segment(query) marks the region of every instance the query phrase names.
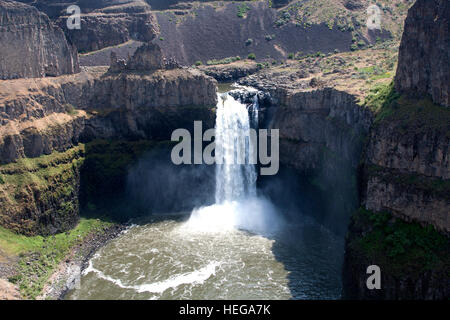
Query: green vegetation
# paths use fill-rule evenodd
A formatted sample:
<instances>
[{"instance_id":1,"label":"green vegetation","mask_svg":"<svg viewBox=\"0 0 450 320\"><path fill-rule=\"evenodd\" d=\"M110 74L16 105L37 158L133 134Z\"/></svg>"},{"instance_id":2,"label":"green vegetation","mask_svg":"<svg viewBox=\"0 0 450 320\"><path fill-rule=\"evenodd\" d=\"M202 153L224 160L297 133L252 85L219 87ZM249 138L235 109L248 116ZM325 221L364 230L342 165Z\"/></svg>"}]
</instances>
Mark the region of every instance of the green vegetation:
<instances>
[{"instance_id":1,"label":"green vegetation","mask_svg":"<svg viewBox=\"0 0 450 320\"><path fill-rule=\"evenodd\" d=\"M428 270L439 271L449 270L450 265L449 244L449 239L435 230L432 226L423 227L417 223L408 223L394 217L389 213L384 212L376 213L361 208L353 217L354 228L360 230L366 230L361 237L353 240L350 245L363 252L372 261L377 261L381 268L395 275L409 274L409 276L418 275L423 272Z\"/></svg>"},{"instance_id":2,"label":"green vegetation","mask_svg":"<svg viewBox=\"0 0 450 320\"><path fill-rule=\"evenodd\" d=\"M250 53L247 58L251 60L255 60L256 59L256 55L254 53Z\"/></svg>"},{"instance_id":3,"label":"green vegetation","mask_svg":"<svg viewBox=\"0 0 450 320\"><path fill-rule=\"evenodd\" d=\"M250 38L246 40L245 44L246 46L250 46L253 42L253 39Z\"/></svg>"},{"instance_id":4,"label":"green vegetation","mask_svg":"<svg viewBox=\"0 0 450 320\"><path fill-rule=\"evenodd\" d=\"M33 235L37 233L44 234L51 233L50 227L38 222L37 217L30 217L25 213L29 210L36 210L35 205L41 214L41 219L51 219L63 230L67 230L73 226L78 209L77 205L79 169L84 159L84 146L80 145L65 152L54 152L50 155L46 155L36 158L19 159L16 163L12 163L0 166L0 172L3 182L0 191L1 198L8 199L4 203L3 209L0 215L3 225L7 225L11 230L19 231L24 234Z\"/></svg>"},{"instance_id":5,"label":"green vegetation","mask_svg":"<svg viewBox=\"0 0 450 320\"><path fill-rule=\"evenodd\" d=\"M358 75L355 77L359 79L369 80L373 81L381 79L386 79L391 77L391 73L386 71L384 68L376 65L373 66L361 68L360 69L354 68L358 71Z\"/></svg>"},{"instance_id":6,"label":"green vegetation","mask_svg":"<svg viewBox=\"0 0 450 320\"><path fill-rule=\"evenodd\" d=\"M229 64L241 60L241 57L239 56L235 56L237 57L230 57L218 60L214 59L210 60L207 61L207 65L212 65Z\"/></svg>"},{"instance_id":7,"label":"green vegetation","mask_svg":"<svg viewBox=\"0 0 450 320\"><path fill-rule=\"evenodd\" d=\"M247 12L251 9L246 3L238 5L238 9L237 16L240 18L245 18L247 14Z\"/></svg>"},{"instance_id":8,"label":"green vegetation","mask_svg":"<svg viewBox=\"0 0 450 320\"><path fill-rule=\"evenodd\" d=\"M376 113L375 124L386 122L396 125L397 130L402 133L413 132L417 135L423 134L434 131L446 136L450 137L450 109L434 104L429 97L422 99L414 99L403 95L399 95L395 90L393 81L392 83L378 85L373 88L365 99L364 105L368 107Z\"/></svg>"},{"instance_id":9,"label":"green vegetation","mask_svg":"<svg viewBox=\"0 0 450 320\"><path fill-rule=\"evenodd\" d=\"M384 84L378 85L371 89L368 95L365 100L364 105L369 107L372 111L378 114L377 118L380 119L380 114L382 118L384 112L388 109L390 105L400 97L395 91L394 82L390 82L389 84Z\"/></svg>"},{"instance_id":10,"label":"green vegetation","mask_svg":"<svg viewBox=\"0 0 450 320\"><path fill-rule=\"evenodd\" d=\"M19 256L18 267L18 274L8 279L11 282L17 284L24 299L35 299L42 291L44 285L55 270L59 263L65 259L74 247L80 244L89 236L95 234L100 234L113 224L96 219L81 219L76 228L68 232L46 237L39 236L31 237L16 234L6 229L0 227L0 248L9 255Z\"/></svg>"},{"instance_id":11,"label":"green vegetation","mask_svg":"<svg viewBox=\"0 0 450 320\"><path fill-rule=\"evenodd\" d=\"M65 107L66 113L68 113L68 114L73 116L78 114L78 112L72 104L66 104Z\"/></svg>"},{"instance_id":12,"label":"green vegetation","mask_svg":"<svg viewBox=\"0 0 450 320\"><path fill-rule=\"evenodd\" d=\"M199 66L203 65L202 61L196 61L195 64L195 66Z\"/></svg>"},{"instance_id":13,"label":"green vegetation","mask_svg":"<svg viewBox=\"0 0 450 320\"><path fill-rule=\"evenodd\" d=\"M16 162L0 166L0 172L2 175L3 184L14 186L14 187L18 192L26 185L32 184L38 187L47 187L52 177L63 174L67 170L71 170L81 165L83 160L84 145L80 145L80 146L70 149L65 152L54 152L50 155L46 155L36 158L21 158Z\"/></svg>"}]
</instances>

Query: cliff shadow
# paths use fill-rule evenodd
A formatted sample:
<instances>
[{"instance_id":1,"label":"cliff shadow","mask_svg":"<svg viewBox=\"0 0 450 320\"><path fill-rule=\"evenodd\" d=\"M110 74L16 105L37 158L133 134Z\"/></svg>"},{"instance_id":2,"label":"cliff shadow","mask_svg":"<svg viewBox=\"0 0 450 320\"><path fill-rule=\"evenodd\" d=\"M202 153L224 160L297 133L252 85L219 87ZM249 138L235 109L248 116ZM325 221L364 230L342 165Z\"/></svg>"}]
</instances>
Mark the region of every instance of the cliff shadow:
<instances>
[{"instance_id":1,"label":"cliff shadow","mask_svg":"<svg viewBox=\"0 0 450 320\"><path fill-rule=\"evenodd\" d=\"M122 223L139 218L146 218L158 215L182 215L198 206L211 204L214 200L214 167L199 165L173 165L170 156L173 144L169 142L135 141L96 141L87 145L85 162L81 170L80 203L81 211L83 216L100 216Z\"/></svg>"},{"instance_id":2,"label":"cliff shadow","mask_svg":"<svg viewBox=\"0 0 450 320\"><path fill-rule=\"evenodd\" d=\"M283 264L288 273L288 286L293 299L340 299L342 295L342 271L344 259L344 242L350 215L356 207L358 198L355 185L348 183L349 176L345 173L340 181L334 180L334 184L327 186L328 181L318 172L303 175L288 167L282 166L279 173L272 177L260 177L259 182L259 194L269 199L275 206L279 216L284 220L282 228L269 237L274 240L272 250L276 260Z\"/></svg>"}]
</instances>

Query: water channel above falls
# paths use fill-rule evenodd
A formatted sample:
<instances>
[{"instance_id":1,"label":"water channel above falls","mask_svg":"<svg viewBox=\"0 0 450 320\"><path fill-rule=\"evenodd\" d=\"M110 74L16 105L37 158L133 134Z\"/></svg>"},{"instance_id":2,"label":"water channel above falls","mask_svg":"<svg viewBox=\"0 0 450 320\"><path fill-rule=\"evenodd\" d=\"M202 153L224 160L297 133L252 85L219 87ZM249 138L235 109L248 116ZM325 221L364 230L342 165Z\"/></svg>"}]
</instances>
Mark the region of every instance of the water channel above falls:
<instances>
[{"instance_id":1,"label":"water channel above falls","mask_svg":"<svg viewBox=\"0 0 450 320\"><path fill-rule=\"evenodd\" d=\"M153 216L142 222L131 227L96 253L83 273L79 287L66 294L66 299L338 299L341 295L341 271L343 256L344 239L331 232L308 217L299 216L294 222L285 220L282 208L277 208L268 200L258 195L256 188L256 168L252 165L237 165L232 163L233 156L244 152L247 159L254 151L245 140L242 144L234 142L248 131L257 114L257 105L253 105L249 114L246 106L227 94L220 94L217 109L216 132L216 142L223 164L216 166L215 204L194 209L190 215Z\"/></svg>"}]
</instances>

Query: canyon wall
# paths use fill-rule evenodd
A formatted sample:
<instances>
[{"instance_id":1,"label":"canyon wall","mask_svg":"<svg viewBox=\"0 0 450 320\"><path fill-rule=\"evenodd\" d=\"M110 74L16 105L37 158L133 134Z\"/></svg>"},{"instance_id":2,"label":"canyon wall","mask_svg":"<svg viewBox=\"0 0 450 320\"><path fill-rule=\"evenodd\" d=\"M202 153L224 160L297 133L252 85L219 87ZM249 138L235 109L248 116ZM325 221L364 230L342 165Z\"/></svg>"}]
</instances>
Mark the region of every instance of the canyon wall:
<instances>
[{"instance_id":1,"label":"canyon wall","mask_svg":"<svg viewBox=\"0 0 450 320\"><path fill-rule=\"evenodd\" d=\"M98 138L131 138L168 140L173 130L188 122L193 117L204 121L210 125L214 118L207 107L212 108L216 105L215 81L194 70L177 70L158 71L150 75L132 73L116 74L105 74L106 68L97 68L96 70L82 72L76 75L43 80L38 79L5 81L0 84L3 97L0 101L0 110L2 126L0 133L0 163L8 163L23 157L35 157L55 151L63 151L79 142L81 137L84 141Z\"/></svg>"},{"instance_id":2,"label":"canyon wall","mask_svg":"<svg viewBox=\"0 0 450 320\"><path fill-rule=\"evenodd\" d=\"M216 81L194 69L180 69L144 71L108 72L107 68L97 67L76 74L50 78L0 81L0 164L0 221L1 225L25 234L51 234L68 230L75 224L78 218L80 181L85 159L91 158L92 149L89 144L92 140L105 139L112 141L170 141L172 131L178 128L193 128L194 119L202 121L205 127L214 127L214 108L216 104ZM138 144L136 148L144 148L152 144ZM133 149L125 157L130 159Z\"/></svg>"},{"instance_id":3,"label":"canyon wall","mask_svg":"<svg viewBox=\"0 0 450 320\"><path fill-rule=\"evenodd\" d=\"M396 88L399 92L403 92L417 96L430 95L435 103L447 106L450 106L450 57L449 53L450 41L450 3L446 0L431 0L429 1L417 1L409 11L405 26L405 31L402 40L399 53L399 61L398 70L396 78Z\"/></svg>"},{"instance_id":4,"label":"canyon wall","mask_svg":"<svg viewBox=\"0 0 450 320\"><path fill-rule=\"evenodd\" d=\"M302 51L306 53L319 52L332 52L336 49L343 51L349 51L352 37L350 32L331 29L324 23L312 24L306 28L297 26L293 23L287 23L280 28L275 25L279 14L277 10L270 8L266 1L256 1L243 4L236 2L224 3L217 7L210 5L204 5L187 10L179 10L155 13L160 27L160 32L158 42L167 56L172 56L182 63L190 66L197 61L205 63L211 59L220 59L238 56L245 59L249 53L255 53L258 60L270 57L276 59L285 59L290 52Z\"/></svg>"},{"instance_id":5,"label":"canyon wall","mask_svg":"<svg viewBox=\"0 0 450 320\"><path fill-rule=\"evenodd\" d=\"M280 161L282 165L294 168L297 173L303 176L302 180L310 182L311 188L310 199L321 199L312 214L320 221L338 233L345 233L350 213L357 207L357 171L365 140L372 122L372 114L368 109L358 105L356 97L348 93L330 88L325 88L317 90L293 93L276 97L278 104L271 116L270 128L276 128L280 130Z\"/></svg>"},{"instance_id":6,"label":"canyon wall","mask_svg":"<svg viewBox=\"0 0 450 320\"><path fill-rule=\"evenodd\" d=\"M111 5L107 7L93 10L93 11L86 13L82 10L80 29L68 29L66 23L68 16L63 15L57 19L56 24L60 26L66 34L69 41L75 45L80 52L86 52L98 50L107 47L124 43L131 39L146 42L153 40L158 32L158 25L150 7L144 1L134 1L121 4Z\"/></svg>"},{"instance_id":7,"label":"canyon wall","mask_svg":"<svg viewBox=\"0 0 450 320\"><path fill-rule=\"evenodd\" d=\"M48 17L33 7L13 1L3 0L0 3L0 41L2 45L0 48L0 79L14 79L28 77L35 77L56 76L75 73L79 71L77 52L75 48L68 44L61 29L53 25Z\"/></svg>"},{"instance_id":8,"label":"canyon wall","mask_svg":"<svg viewBox=\"0 0 450 320\"><path fill-rule=\"evenodd\" d=\"M283 85L290 82L283 77L269 76L270 80L261 81L266 76L256 77L250 76L240 80L240 84L253 86L262 91L258 95L260 108L259 117L261 128L278 129L280 138L279 151L281 169L293 170L298 177L298 183L303 185L301 197L309 200L299 204L297 212L308 213L341 235L346 232L350 213L358 207L357 171L367 135L373 120L372 111L358 104L358 97L350 93L329 87L298 89L284 89ZM240 95L243 101L251 103L253 98ZM275 191L275 198L279 197ZM282 205L288 207L289 203Z\"/></svg>"},{"instance_id":9,"label":"canyon wall","mask_svg":"<svg viewBox=\"0 0 450 320\"><path fill-rule=\"evenodd\" d=\"M448 271L450 267L450 242L448 237L450 230L450 112L448 108L449 76L449 58L450 54L448 21L450 5L448 1L432 1L418 0L409 12L400 49L399 63L395 83L378 91L375 118L362 161L360 186L361 198L361 209L353 215L347 238L344 271L344 297L354 299L447 299L450 294ZM371 264L381 267L381 290L368 290L366 283L368 276L366 270ZM367 103L376 105L369 97Z\"/></svg>"}]
</instances>

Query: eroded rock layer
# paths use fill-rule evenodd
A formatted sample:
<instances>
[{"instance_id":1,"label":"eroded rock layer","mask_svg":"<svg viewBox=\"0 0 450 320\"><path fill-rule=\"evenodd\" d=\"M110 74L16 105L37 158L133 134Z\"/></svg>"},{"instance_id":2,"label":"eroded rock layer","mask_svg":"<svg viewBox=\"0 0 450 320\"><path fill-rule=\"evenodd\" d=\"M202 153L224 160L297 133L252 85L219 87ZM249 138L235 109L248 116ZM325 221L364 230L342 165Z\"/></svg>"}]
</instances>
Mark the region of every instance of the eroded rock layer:
<instances>
[{"instance_id":1,"label":"eroded rock layer","mask_svg":"<svg viewBox=\"0 0 450 320\"><path fill-rule=\"evenodd\" d=\"M0 1L0 42L2 45L0 48L0 79L11 79L52 76L56 76L75 73L79 71L78 60L76 49L67 43L65 36L62 30L54 25L46 15L40 12L35 8L18 2L6 0Z\"/></svg>"},{"instance_id":2,"label":"eroded rock layer","mask_svg":"<svg viewBox=\"0 0 450 320\"><path fill-rule=\"evenodd\" d=\"M214 115L213 108L216 104L216 81L193 69L179 69L108 73L107 68L98 67L72 75L41 79L27 79L0 81L0 163L5 164L0 167L0 224L25 234L51 234L68 230L77 222L80 184L80 171L85 155L83 144L96 139L104 139L128 141L169 141L173 130L180 128L193 129L194 120L202 121L205 128L214 127Z\"/></svg>"},{"instance_id":3,"label":"eroded rock layer","mask_svg":"<svg viewBox=\"0 0 450 320\"><path fill-rule=\"evenodd\" d=\"M450 43L450 2L447 0L432 0L428 1L418 0L415 4L409 11L405 26L405 30L400 47L398 71L396 78L396 87L398 91L420 96L427 94L431 96L435 103L447 106L450 106L450 57L449 53Z\"/></svg>"}]
</instances>

